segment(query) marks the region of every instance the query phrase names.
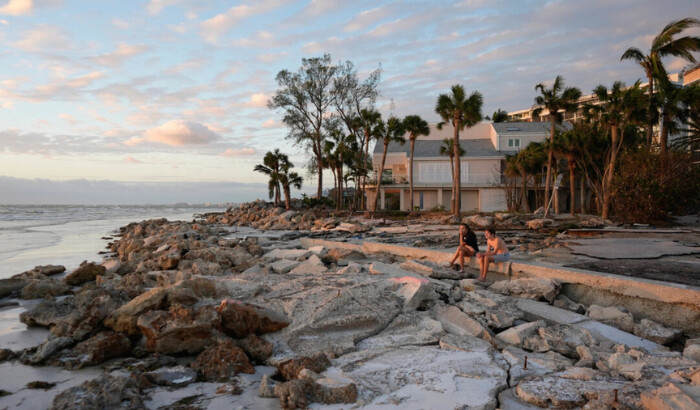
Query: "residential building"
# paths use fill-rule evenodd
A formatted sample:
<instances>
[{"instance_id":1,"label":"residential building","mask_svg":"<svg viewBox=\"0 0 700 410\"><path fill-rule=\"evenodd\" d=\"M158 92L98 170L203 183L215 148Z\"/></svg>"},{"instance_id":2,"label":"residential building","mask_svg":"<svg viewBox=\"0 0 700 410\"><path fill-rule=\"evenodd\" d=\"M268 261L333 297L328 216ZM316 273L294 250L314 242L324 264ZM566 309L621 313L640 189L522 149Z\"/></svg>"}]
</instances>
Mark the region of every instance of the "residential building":
<instances>
[{"instance_id":1,"label":"residential building","mask_svg":"<svg viewBox=\"0 0 700 410\"><path fill-rule=\"evenodd\" d=\"M460 132L460 144L465 153L461 158L461 211L491 211L506 210L505 192L502 185L506 154L513 154L531 142L539 142L544 140L550 135L550 122L518 122L500 123L482 122ZM415 143L414 156L414 207L420 210L442 209L451 210L452 177L453 167L448 156L440 154L444 139L453 139L453 126L445 125L441 131L436 124L430 124L430 135L418 138ZM392 142L388 146L382 182L380 189L378 209L386 209L409 210L409 173L410 143L408 134L403 137L407 142L403 145ZM382 141L377 141L373 153L373 165L376 178L382 157L383 149ZM369 203L373 201L376 194L376 185L368 191ZM569 129L570 123L565 123L563 127Z\"/></svg>"}]
</instances>

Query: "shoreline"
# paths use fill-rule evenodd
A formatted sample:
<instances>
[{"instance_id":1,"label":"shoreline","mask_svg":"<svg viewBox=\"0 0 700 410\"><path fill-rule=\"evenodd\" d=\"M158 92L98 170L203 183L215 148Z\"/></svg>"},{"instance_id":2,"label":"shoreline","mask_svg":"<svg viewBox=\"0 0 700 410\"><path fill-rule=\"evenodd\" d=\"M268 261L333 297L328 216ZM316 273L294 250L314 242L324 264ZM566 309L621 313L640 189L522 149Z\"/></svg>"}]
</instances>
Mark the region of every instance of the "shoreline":
<instances>
[{"instance_id":1,"label":"shoreline","mask_svg":"<svg viewBox=\"0 0 700 410\"><path fill-rule=\"evenodd\" d=\"M459 372L460 363L483 362L477 370L489 381L468 397L460 385L451 386L449 395L431 396L435 403L488 406L507 402L523 404L559 394L543 387L552 376L566 381L577 359L586 372L594 372L630 396L622 399L638 405L642 392L651 393L668 381L664 376L642 385L629 370L615 368L610 355L621 354L652 372L681 372L692 383L689 371L699 366L680 354L686 347L667 340L674 352L653 341L634 347L642 317L619 311L615 320L598 315L594 305L583 306L565 296L562 284L545 278L501 277L495 272L489 274L490 283L482 287L472 279L473 265L463 278L428 260L352 248L352 242L372 238L379 248L403 243L409 253L419 253L432 246L447 250L456 240L456 228L439 220L393 222L338 218L329 214L308 216L308 212L262 208L205 215L197 222L145 221L126 225L110 246L120 263L88 264L70 273L43 277L38 272L24 274L28 283L56 291L61 281L73 283L67 295L22 301L19 306L0 307L2 322L15 327L0 339L7 342L15 337L11 359L0 361L0 372L18 372L18 380L41 379L52 383L75 371L53 366L87 367L70 385L61 384L43 392L35 403L47 404L70 386L77 395L91 391L87 379L125 383L121 398L149 408L185 402L197 406L240 406L278 408L280 400L291 400L285 389L294 388L313 403L349 403L371 406L393 397L419 406L437 386L428 380L438 373L427 363L448 360L451 364L441 372ZM593 257L575 254L555 241L567 243L572 238L552 238L533 229L508 231L501 227L515 256L514 265L523 257L548 259L560 264ZM386 385L376 380L354 361L371 363L378 359L390 361L395 376L412 374L418 378L406 397L398 393L410 385ZM548 312L587 310L588 315L573 323L543 322L522 312L533 307L518 302L529 298L546 300L533 305ZM159 369L176 373L171 378L181 379L193 369L199 369L186 387L175 387L157 378L151 364L134 374L134 370L155 357L174 358ZM585 344L597 361L583 363L582 353L552 342L547 332L567 332L589 338ZM229 355L240 350L250 361L253 370L220 369L211 363L199 368L208 355ZM289 360L302 360L322 352L328 361L326 368L297 373L279 378ZM247 336L229 319L237 309L248 309L247 327L278 322L280 327L253 332L258 336ZM116 358L94 359L101 350L90 342L99 337L130 345ZM31 409L31 390L18 387L0 401ZM90 299L107 296L112 300L101 313L86 310ZM512 366L522 366L523 355L529 355L537 372L515 375ZM413 368L390 359L401 349L423 367ZM11 318L22 310L24 323L37 323L50 329L28 328ZM524 326L540 332L523 333L515 344L509 334ZM50 313L62 303L72 303L67 317ZM234 218L255 218L256 227L235 226ZM520 224L517 215L480 222ZM560 356L558 364L539 356L542 348ZM538 290L533 298L516 289L526 283ZM626 340L624 349L606 341L610 336ZM611 389L596 385L600 397L611 395ZM571 389L592 389L595 383L582 382ZM377 383L383 393L379 396L368 387ZM19 362L35 362L49 367L37 368ZM298 224L308 224L314 229L298 231ZM660 359L674 353L675 364ZM179 342L170 339L177 334L189 336ZM307 236L320 239L315 243L298 239ZM149 321L156 318L167 326L162 328ZM40 349L28 349L30 344L41 341ZM229 299L239 300L232 305L219 302ZM90 328L74 327L80 323L91 323ZM288 226L287 230L258 229ZM541 394L536 400L524 391Z\"/></svg>"}]
</instances>

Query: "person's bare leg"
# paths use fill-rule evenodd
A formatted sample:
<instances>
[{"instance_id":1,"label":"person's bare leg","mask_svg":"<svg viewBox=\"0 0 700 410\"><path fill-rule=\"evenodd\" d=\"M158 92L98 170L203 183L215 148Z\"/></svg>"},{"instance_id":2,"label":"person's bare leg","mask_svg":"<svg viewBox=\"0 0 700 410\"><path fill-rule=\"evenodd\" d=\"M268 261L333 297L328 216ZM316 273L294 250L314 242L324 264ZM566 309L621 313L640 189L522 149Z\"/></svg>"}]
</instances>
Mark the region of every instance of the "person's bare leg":
<instances>
[{"instance_id":1,"label":"person's bare leg","mask_svg":"<svg viewBox=\"0 0 700 410\"><path fill-rule=\"evenodd\" d=\"M467 252L466 249L464 249L460 248L460 257L461 271L463 272L465 268L465 253Z\"/></svg>"},{"instance_id":2,"label":"person's bare leg","mask_svg":"<svg viewBox=\"0 0 700 410\"><path fill-rule=\"evenodd\" d=\"M460 254L460 248L458 247L455 253L449 263L450 268L451 267L453 266L456 259L457 259Z\"/></svg>"}]
</instances>

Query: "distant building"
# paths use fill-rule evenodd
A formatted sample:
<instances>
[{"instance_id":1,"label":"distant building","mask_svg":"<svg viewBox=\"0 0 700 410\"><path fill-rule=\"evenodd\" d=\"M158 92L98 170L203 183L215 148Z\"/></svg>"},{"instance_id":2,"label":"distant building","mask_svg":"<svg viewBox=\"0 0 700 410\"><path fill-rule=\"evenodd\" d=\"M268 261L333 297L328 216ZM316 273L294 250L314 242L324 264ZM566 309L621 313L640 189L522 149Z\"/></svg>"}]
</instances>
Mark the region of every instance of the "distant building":
<instances>
[{"instance_id":1,"label":"distant building","mask_svg":"<svg viewBox=\"0 0 700 410\"><path fill-rule=\"evenodd\" d=\"M502 185L506 154L513 154L530 143L543 141L550 135L550 122L517 122L499 123L483 122L460 132L460 144L466 153L461 158L461 211L489 211L506 210L506 198ZM415 143L414 156L414 206L421 210L429 210L439 208L451 211L452 167L448 156L440 155L440 147L444 145L443 139L453 139L453 129L451 125L445 125L442 130L437 129L437 124L430 124L430 135L418 138ZM406 144L391 143L388 147L384 172L381 188L378 209L409 210L409 169L410 143L406 134ZM382 141L378 141L373 152L374 174L376 178L381 161L383 149ZM376 186L370 186L368 194L370 204L376 194ZM572 126L565 122L561 127L568 129Z\"/></svg>"}]
</instances>

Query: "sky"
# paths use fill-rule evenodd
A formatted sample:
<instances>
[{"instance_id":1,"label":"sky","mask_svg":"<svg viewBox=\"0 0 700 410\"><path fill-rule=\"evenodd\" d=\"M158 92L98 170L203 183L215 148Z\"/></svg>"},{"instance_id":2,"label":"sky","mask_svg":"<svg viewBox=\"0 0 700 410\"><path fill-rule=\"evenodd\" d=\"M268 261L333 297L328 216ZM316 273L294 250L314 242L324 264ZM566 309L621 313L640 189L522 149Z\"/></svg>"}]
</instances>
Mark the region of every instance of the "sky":
<instances>
[{"instance_id":1,"label":"sky","mask_svg":"<svg viewBox=\"0 0 700 410\"><path fill-rule=\"evenodd\" d=\"M381 67L382 76L377 107L384 116L418 114L431 123L440 120L433 110L437 96L457 83L484 96L483 115L489 115L499 108L510 111L531 107L535 96L534 86L562 74L567 86L577 86L586 94L599 84L609 85L617 79L630 84L644 76L639 66L619 58L629 46L648 50L652 39L668 22L686 17L700 18L700 3L696 0L540 0L391 1L337 0L257 0L249 1L141 0L0 0L0 203L106 203L239 202L268 197L265 176L252 171L267 151L278 147L300 168L310 159L307 153L287 140L280 113L265 106L278 87L274 77L281 70L297 71L302 59L330 54L334 62L352 61L362 78ZM688 63L675 58L664 61L670 73L682 70ZM316 177L306 176L302 193L315 193Z\"/></svg>"}]
</instances>

